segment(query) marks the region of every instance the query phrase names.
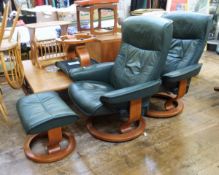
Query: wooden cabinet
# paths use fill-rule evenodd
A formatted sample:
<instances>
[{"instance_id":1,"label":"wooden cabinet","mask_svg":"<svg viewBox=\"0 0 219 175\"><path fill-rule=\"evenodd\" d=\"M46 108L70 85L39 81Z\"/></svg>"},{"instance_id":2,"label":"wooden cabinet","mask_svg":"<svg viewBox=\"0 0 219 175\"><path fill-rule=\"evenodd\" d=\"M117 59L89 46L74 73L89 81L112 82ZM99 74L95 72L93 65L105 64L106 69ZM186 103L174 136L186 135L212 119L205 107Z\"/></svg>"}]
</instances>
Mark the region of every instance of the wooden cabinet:
<instances>
[{"instance_id":1,"label":"wooden cabinet","mask_svg":"<svg viewBox=\"0 0 219 175\"><path fill-rule=\"evenodd\" d=\"M87 43L86 45L90 54L91 58L93 58L100 62L110 62L115 60L120 48L121 42L121 33L116 33L118 34L110 35L101 35L97 36L97 41L91 43Z\"/></svg>"}]
</instances>

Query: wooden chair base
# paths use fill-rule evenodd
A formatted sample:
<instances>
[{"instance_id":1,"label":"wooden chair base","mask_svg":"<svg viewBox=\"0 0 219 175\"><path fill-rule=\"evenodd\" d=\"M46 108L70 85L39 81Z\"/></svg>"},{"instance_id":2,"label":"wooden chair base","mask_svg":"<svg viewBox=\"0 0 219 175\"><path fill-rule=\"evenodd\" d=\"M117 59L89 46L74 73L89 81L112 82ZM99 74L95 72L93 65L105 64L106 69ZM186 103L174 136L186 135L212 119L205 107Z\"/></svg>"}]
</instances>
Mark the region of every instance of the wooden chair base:
<instances>
[{"instance_id":1,"label":"wooden chair base","mask_svg":"<svg viewBox=\"0 0 219 175\"><path fill-rule=\"evenodd\" d=\"M157 111L150 109L149 110L147 113L148 118L149 117L158 118L168 118L173 117L179 114L183 111L184 105L181 99L175 99L175 97L173 95L164 93L159 93L161 94L157 94L153 97L157 98L161 98L160 99L166 100L165 105L165 111Z\"/></svg>"},{"instance_id":2,"label":"wooden chair base","mask_svg":"<svg viewBox=\"0 0 219 175\"><path fill-rule=\"evenodd\" d=\"M67 156L75 149L76 143L74 138L71 134L67 132L63 132L61 136L62 138L62 136L68 140L68 145L66 148L61 150L59 143L56 146L56 140L60 140L55 138L57 136L55 135L53 135L53 139L51 136L52 143L53 142L51 147L51 143L48 144L47 150L48 154L35 154L31 149L31 144L40 138L48 137L47 136L47 134L43 134L29 135L26 140L24 146L24 150L25 154L29 159L39 163L49 163L57 161L62 159ZM60 134L56 134L58 135Z\"/></svg>"},{"instance_id":3,"label":"wooden chair base","mask_svg":"<svg viewBox=\"0 0 219 175\"><path fill-rule=\"evenodd\" d=\"M128 130L123 130L121 126L121 134L111 134L100 131L97 130L93 125L93 117L87 120L87 125L86 123L87 128L91 135L92 135L96 138L104 141L113 142L123 142L131 140L136 138L142 134L144 132L146 124L145 123L144 119L141 117L140 121L137 122L138 124L136 128ZM124 128L126 128L125 126Z\"/></svg>"}]
</instances>

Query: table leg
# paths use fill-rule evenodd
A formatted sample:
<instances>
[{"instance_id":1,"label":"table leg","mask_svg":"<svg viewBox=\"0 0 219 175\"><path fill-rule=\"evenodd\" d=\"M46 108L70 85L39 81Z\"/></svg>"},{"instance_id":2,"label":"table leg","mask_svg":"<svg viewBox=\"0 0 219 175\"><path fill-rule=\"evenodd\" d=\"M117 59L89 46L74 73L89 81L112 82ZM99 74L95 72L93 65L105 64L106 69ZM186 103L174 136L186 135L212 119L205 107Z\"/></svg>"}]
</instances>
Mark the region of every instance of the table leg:
<instances>
[{"instance_id":1,"label":"table leg","mask_svg":"<svg viewBox=\"0 0 219 175\"><path fill-rule=\"evenodd\" d=\"M64 35L68 34L67 33L68 25L62 25L61 28L61 36Z\"/></svg>"},{"instance_id":2,"label":"table leg","mask_svg":"<svg viewBox=\"0 0 219 175\"><path fill-rule=\"evenodd\" d=\"M36 55L35 41L35 27L34 29L30 28L28 28L30 37L30 43L31 49L30 58L31 60L33 65L35 65L36 61L36 57L35 53Z\"/></svg>"}]
</instances>

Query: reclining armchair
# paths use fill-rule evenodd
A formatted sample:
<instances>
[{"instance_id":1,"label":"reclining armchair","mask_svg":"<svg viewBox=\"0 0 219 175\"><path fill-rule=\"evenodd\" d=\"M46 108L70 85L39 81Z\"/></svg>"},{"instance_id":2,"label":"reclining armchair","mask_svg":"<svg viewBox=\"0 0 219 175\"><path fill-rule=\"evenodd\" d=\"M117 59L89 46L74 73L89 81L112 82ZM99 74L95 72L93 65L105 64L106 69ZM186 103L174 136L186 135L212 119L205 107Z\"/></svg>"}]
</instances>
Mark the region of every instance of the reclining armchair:
<instances>
[{"instance_id":1,"label":"reclining armchair","mask_svg":"<svg viewBox=\"0 0 219 175\"><path fill-rule=\"evenodd\" d=\"M187 92L189 88L191 78L197 75L200 71L202 64L198 63L201 56L205 47L207 39L212 22L212 20L209 16L196 13L177 12L173 12L168 14L163 17L169 19L173 21L173 37L167 58L166 64L162 76L162 84L160 88L160 93L155 95L154 97L159 98L166 100L164 104L164 111L157 111L150 108L147 115L151 117L172 117L182 112L184 107L183 103L181 99Z\"/></svg>"},{"instance_id":2,"label":"reclining armchair","mask_svg":"<svg viewBox=\"0 0 219 175\"><path fill-rule=\"evenodd\" d=\"M118 142L127 141L135 138L139 136L144 132L145 126L145 122L142 116L142 105L145 105L149 101L141 99L147 99L156 93L157 93L160 85L160 76L163 66L165 63L172 36L172 21L166 19L158 18L152 19L148 17L143 16L139 17L131 17L124 21L122 32L122 43L119 54L116 59L115 63L105 63L93 65L85 68L77 68L70 71L70 76L75 82L69 86L69 95L75 106L82 114L89 117L87 121L87 128L92 135L97 138L105 141ZM125 110L128 111L128 119L120 126L120 133L113 134L108 132L100 131L93 126L93 119L98 116L103 116L119 114L121 118L121 110Z\"/></svg>"}]
</instances>

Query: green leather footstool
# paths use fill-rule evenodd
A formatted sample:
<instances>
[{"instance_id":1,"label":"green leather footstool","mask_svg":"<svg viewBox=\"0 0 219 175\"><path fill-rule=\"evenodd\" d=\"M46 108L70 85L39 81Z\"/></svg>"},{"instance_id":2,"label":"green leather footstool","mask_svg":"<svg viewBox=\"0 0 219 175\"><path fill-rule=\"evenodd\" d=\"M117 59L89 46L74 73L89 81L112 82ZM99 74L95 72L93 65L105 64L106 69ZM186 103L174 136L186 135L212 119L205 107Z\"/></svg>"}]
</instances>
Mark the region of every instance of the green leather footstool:
<instances>
[{"instance_id":1,"label":"green leather footstool","mask_svg":"<svg viewBox=\"0 0 219 175\"><path fill-rule=\"evenodd\" d=\"M36 162L43 163L48 163L60 160L70 154L74 150L76 143L73 135L67 132L62 132L62 127L70 124L79 118L65 103L59 96L56 92L45 92L43 93L33 94L22 98L18 100L17 105L17 109L20 119L25 131L28 135L24 145L24 151L27 157L32 160ZM31 149L31 144L41 137L48 137L47 154L38 154L34 153ZM62 149L59 143L62 141L63 137L68 140L68 146Z\"/></svg>"}]
</instances>

